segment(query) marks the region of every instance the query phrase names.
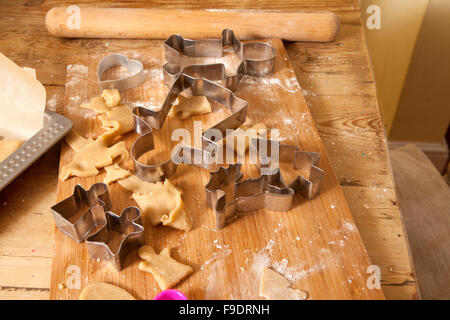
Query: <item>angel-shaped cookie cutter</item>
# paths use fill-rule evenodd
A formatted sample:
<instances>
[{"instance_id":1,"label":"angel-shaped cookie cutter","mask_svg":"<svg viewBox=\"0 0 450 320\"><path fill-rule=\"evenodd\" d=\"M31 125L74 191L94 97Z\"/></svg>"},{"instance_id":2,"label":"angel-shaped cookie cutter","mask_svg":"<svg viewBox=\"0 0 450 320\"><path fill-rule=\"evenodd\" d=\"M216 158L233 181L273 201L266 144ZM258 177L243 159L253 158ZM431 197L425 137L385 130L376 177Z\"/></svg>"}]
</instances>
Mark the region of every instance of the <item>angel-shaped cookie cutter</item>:
<instances>
[{"instance_id":1,"label":"angel-shaped cookie cutter","mask_svg":"<svg viewBox=\"0 0 450 320\"><path fill-rule=\"evenodd\" d=\"M227 168L221 167L216 171L210 173L210 179L205 187L207 204L214 210L216 229L222 229L234 218L252 211L264 208L275 211L287 211L291 209L293 198L296 192L308 199L312 199L320 192L321 184L325 172L316 166L320 159L320 153L301 151L295 146L281 144L277 141L258 138L251 138L250 152L256 152L260 160L260 170L261 175L257 178L242 180L241 164L232 164ZM285 183L282 177L279 162L292 163L294 169L308 171L307 177L300 174L291 182ZM234 184L231 202L227 202L225 187L232 183ZM278 152L275 163L272 156L274 152Z\"/></svg>"},{"instance_id":2,"label":"angel-shaped cookie cutter","mask_svg":"<svg viewBox=\"0 0 450 320\"><path fill-rule=\"evenodd\" d=\"M125 259L132 250L143 244L144 240L144 228L141 224L140 210L136 207L126 207L119 216L109 211L112 206L107 185L103 183L94 183L88 191L80 185L75 186L73 194L69 197L63 200L51 207L56 226L61 231L74 240L80 243L85 241L89 251L90 258L94 260L98 260L110 262L116 269L120 270ZM111 238L112 232L117 232L121 234L121 239L115 250L111 248ZM89 208L74 222L70 222L84 207ZM99 230L92 234L95 228L101 226Z\"/></svg>"}]
</instances>

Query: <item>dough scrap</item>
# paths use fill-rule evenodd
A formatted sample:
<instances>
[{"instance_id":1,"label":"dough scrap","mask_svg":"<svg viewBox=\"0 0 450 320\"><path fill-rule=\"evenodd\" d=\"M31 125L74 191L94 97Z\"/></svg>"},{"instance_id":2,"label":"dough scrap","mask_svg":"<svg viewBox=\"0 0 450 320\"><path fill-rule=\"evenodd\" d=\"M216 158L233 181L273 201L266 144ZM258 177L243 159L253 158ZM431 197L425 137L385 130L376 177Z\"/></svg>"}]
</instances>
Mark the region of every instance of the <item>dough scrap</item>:
<instances>
[{"instance_id":1,"label":"dough scrap","mask_svg":"<svg viewBox=\"0 0 450 320\"><path fill-rule=\"evenodd\" d=\"M104 89L101 95L101 96L105 101L108 107L113 107L117 106L121 99L120 93L118 89Z\"/></svg>"},{"instance_id":2,"label":"dough scrap","mask_svg":"<svg viewBox=\"0 0 450 320\"><path fill-rule=\"evenodd\" d=\"M107 173L103 183L110 184L117 181L122 187L132 192L132 199L134 199L143 212L144 218L149 219L152 225L155 226L161 223L166 226L172 227L176 229L188 231L192 228L192 222L184 207L184 203L181 196L183 194L172 184L170 180L166 179L164 183L160 182L152 183L143 181L129 171L115 164L105 167Z\"/></svg>"},{"instance_id":3,"label":"dough scrap","mask_svg":"<svg viewBox=\"0 0 450 320\"><path fill-rule=\"evenodd\" d=\"M147 194L158 189L163 187L163 183L161 182L152 183L141 180L136 176L129 171L115 164L105 167L106 173L107 173L103 182L108 185L112 183L117 181L122 187L134 193Z\"/></svg>"},{"instance_id":4,"label":"dough scrap","mask_svg":"<svg viewBox=\"0 0 450 320\"><path fill-rule=\"evenodd\" d=\"M261 273L259 295L263 297L267 300L304 300L307 298L307 294L300 290L295 290L290 288L290 282L281 275L274 271L266 267L264 267Z\"/></svg>"},{"instance_id":5,"label":"dough scrap","mask_svg":"<svg viewBox=\"0 0 450 320\"><path fill-rule=\"evenodd\" d=\"M108 106L104 99L101 97L96 97L91 99L90 103L81 105L82 108L90 109L100 114L99 117L103 129L109 134L114 137L134 130L134 122L133 115L131 109L127 105L123 104L117 105L112 107Z\"/></svg>"},{"instance_id":6,"label":"dough scrap","mask_svg":"<svg viewBox=\"0 0 450 320\"><path fill-rule=\"evenodd\" d=\"M99 283L94 283L84 287L79 296L79 300L137 300L125 290L117 286L102 282L97 282Z\"/></svg>"},{"instance_id":7,"label":"dough scrap","mask_svg":"<svg viewBox=\"0 0 450 320\"><path fill-rule=\"evenodd\" d=\"M250 138L256 138L260 136L267 137L267 130L266 126L262 123L258 123L251 127L244 125L242 126L226 136L223 140L225 141L226 147L236 151L239 156L243 156L249 148L250 144Z\"/></svg>"},{"instance_id":8,"label":"dough scrap","mask_svg":"<svg viewBox=\"0 0 450 320\"><path fill-rule=\"evenodd\" d=\"M21 146L23 142L19 140L14 140L6 139L4 140L0 140L0 162L1 162L5 159Z\"/></svg>"},{"instance_id":9,"label":"dough scrap","mask_svg":"<svg viewBox=\"0 0 450 320\"><path fill-rule=\"evenodd\" d=\"M66 142L71 148L77 152L84 148L85 146L94 141L92 138L87 139L83 137L77 132L75 130L71 130L65 137Z\"/></svg>"},{"instance_id":10,"label":"dough scrap","mask_svg":"<svg viewBox=\"0 0 450 320\"><path fill-rule=\"evenodd\" d=\"M72 133L68 142L70 146L74 146L74 150L79 149L73 158L71 162L64 166L61 171L61 178L63 181L72 176L77 176L81 177L94 176L98 174L98 169L110 165L115 161L120 162L124 160L128 157L128 152L125 147L125 142L122 141L117 143L110 147L109 146L112 142L112 136L106 135L101 136L94 141L87 143L86 139L76 133Z\"/></svg>"},{"instance_id":11,"label":"dough scrap","mask_svg":"<svg viewBox=\"0 0 450 320\"><path fill-rule=\"evenodd\" d=\"M143 211L145 217L149 219L152 225L155 226L162 222L163 226L169 226L180 230L189 231L192 227L192 222L185 209L184 203L181 196L182 192L175 187L168 179L166 179L162 188L159 188L147 194L142 194L137 192L133 193L132 197Z\"/></svg>"},{"instance_id":12,"label":"dough scrap","mask_svg":"<svg viewBox=\"0 0 450 320\"><path fill-rule=\"evenodd\" d=\"M178 104L172 106L171 110L171 114L178 115L183 120L193 116L208 113L212 111L211 106L208 100L205 96L197 96L185 97L181 95L178 98Z\"/></svg>"},{"instance_id":13,"label":"dough scrap","mask_svg":"<svg viewBox=\"0 0 450 320\"><path fill-rule=\"evenodd\" d=\"M158 255L151 246L145 245L139 248L138 253L139 257L143 260L138 265L139 270L151 273L154 277L161 289L165 290L173 287L193 272L193 269L189 266L178 262L171 257L169 248L164 248Z\"/></svg>"}]
</instances>

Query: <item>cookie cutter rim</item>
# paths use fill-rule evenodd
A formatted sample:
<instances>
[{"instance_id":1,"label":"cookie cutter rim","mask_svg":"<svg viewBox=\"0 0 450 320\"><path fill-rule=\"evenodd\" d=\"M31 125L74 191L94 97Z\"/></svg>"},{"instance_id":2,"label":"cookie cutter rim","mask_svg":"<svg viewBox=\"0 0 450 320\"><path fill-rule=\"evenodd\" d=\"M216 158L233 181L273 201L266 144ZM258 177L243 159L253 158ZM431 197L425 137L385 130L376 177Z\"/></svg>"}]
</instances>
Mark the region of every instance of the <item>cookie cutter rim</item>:
<instances>
[{"instance_id":1,"label":"cookie cutter rim","mask_svg":"<svg viewBox=\"0 0 450 320\"><path fill-rule=\"evenodd\" d=\"M122 267L122 263L131 251L143 243L144 227L140 224L141 220L141 212L139 208L132 206L123 209L120 215L114 213L109 211L112 205L107 184L101 183L95 183L87 190L80 185L75 185L73 194L51 207L56 227L67 236L79 243L86 242L88 249L90 258L94 260L110 261L116 269L120 270ZM126 219L130 210L134 210L137 216L131 223L139 227L138 231L124 236L115 253L110 249L107 241L93 241L91 237L99 236L99 234L109 233L112 222L109 217L121 219ZM78 213L82 203L89 208L73 223L68 220ZM99 230L93 233L92 230L101 225Z\"/></svg>"},{"instance_id":2,"label":"cookie cutter rim","mask_svg":"<svg viewBox=\"0 0 450 320\"><path fill-rule=\"evenodd\" d=\"M141 61L132 59L128 59L125 55L116 53L114 54L110 54L103 57L98 64L97 69L97 75L98 83L100 90L117 88L116 89L120 90L124 90L136 87L143 83L146 78L144 71L144 67ZM126 67L131 74L127 76L118 79L106 80L102 80L102 76L106 70L115 66L119 66Z\"/></svg>"},{"instance_id":3,"label":"cookie cutter rim","mask_svg":"<svg viewBox=\"0 0 450 320\"><path fill-rule=\"evenodd\" d=\"M233 219L248 212L264 208L275 211L289 211L292 207L293 196L297 193L310 200L318 195L325 172L315 165L320 161L320 154L316 152L301 151L297 146L280 144L279 141L259 138L251 138L250 148L254 151L261 142L273 146L267 142L275 142L279 149L280 162L291 162L294 169L309 169L309 177L304 177L300 174L291 182L285 183L281 175L280 167L273 167L269 160L258 153L263 159L258 168L272 168L271 173L261 173L259 177L242 180L241 163L231 164L226 168L222 166L216 171L210 173L210 178L205 187L207 205L214 210L215 218L215 226L218 230L222 229ZM221 188L234 182L233 198L232 202L226 202L226 192ZM265 151L271 154L271 149Z\"/></svg>"}]
</instances>

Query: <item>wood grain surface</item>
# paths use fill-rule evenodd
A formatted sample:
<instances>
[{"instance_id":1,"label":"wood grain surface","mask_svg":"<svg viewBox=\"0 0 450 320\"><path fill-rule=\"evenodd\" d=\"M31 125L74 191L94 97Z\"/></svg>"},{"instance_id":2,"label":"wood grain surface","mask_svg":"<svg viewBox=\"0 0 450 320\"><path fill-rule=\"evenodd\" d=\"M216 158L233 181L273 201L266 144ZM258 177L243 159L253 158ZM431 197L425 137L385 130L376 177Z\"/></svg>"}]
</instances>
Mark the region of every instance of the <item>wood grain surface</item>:
<instances>
[{"instance_id":1,"label":"wood grain surface","mask_svg":"<svg viewBox=\"0 0 450 320\"><path fill-rule=\"evenodd\" d=\"M273 212L265 209L257 210L237 219L221 231L214 230L215 219L212 210L207 208L204 187L210 178L207 170L183 164L171 179L183 192L186 208L194 220L193 229L186 233L162 226L152 227L147 216L143 215L146 243L154 247L157 252L168 246L176 259L192 266L195 273L176 287L193 299L258 299L259 278L262 266L270 266L292 281L294 286L306 291L311 299L374 299L383 298L382 290L368 289L366 271L370 263L338 182L320 139L281 40L270 40L277 50L274 74L259 78L243 77L235 94L248 101L247 124L264 123L268 128L279 129L282 143L299 146L303 150L320 152L322 156L319 165L326 173L319 196L309 202L297 195L290 212ZM136 269L139 259L132 252L124 269L118 272L99 262L90 260L85 247L73 241L60 232L56 232L50 299L77 299L80 289L58 289L58 283L65 283L72 274L66 270L75 265L81 269L81 288L90 283L103 281L121 286L138 298L151 299L159 290L152 276ZM81 102L99 94L96 71L103 54L75 56L67 71L64 114L74 120L74 128L85 137L96 137L101 133L95 115L78 107ZM123 92L123 100L131 105L143 105L158 109L168 92L162 81L163 47L121 52L130 58L141 59L148 74L148 80L137 88ZM166 120L162 129L155 132L155 150L146 154L143 160L154 162L168 158L176 142L171 140L173 129L187 128L193 137L193 120L202 121L205 130L231 113L220 104L213 104L213 112L183 121L172 117ZM75 177L63 182L59 180L57 199L61 200L71 195L76 184L89 188L92 183L102 181L104 173L94 177L82 178ZM130 193L115 183L110 189L114 212L120 212L127 206L136 204L130 199ZM199 59L198 63L225 62L230 71L236 68L238 60L231 52L222 59ZM64 143L61 154L60 168L72 159L74 153ZM244 178L257 177L258 171L255 165L243 164ZM298 173L289 166L282 166L285 181L292 181ZM122 138L129 149L137 136L131 132ZM132 162L129 158L123 166L132 169Z\"/></svg>"},{"instance_id":2,"label":"wood grain surface","mask_svg":"<svg viewBox=\"0 0 450 320\"><path fill-rule=\"evenodd\" d=\"M337 14L342 23L340 32L334 43L285 43L290 59L308 105L372 263L380 266L382 289L388 299L417 299L416 281L410 263L393 182L385 136L377 102L375 86L364 36L364 29L360 23L360 9L358 0L314 1L251 1L243 3L232 1L184 1L159 2L157 6L167 8L212 8L303 10L330 10ZM56 202L56 191L59 150L55 147L0 193L0 299L45 299L49 297L50 267L53 254L53 223L49 208ZM2 34L0 41L0 51L20 65L36 68L38 79L45 85L47 92L47 107L61 112L64 105L64 86L66 79L66 69L71 57L75 55L139 49L158 46L157 42L145 40L81 39L57 39L47 33L44 23L45 14L51 7L73 4L66 1L44 1L32 0L20 2L5 0L0 8L0 27ZM84 2L91 6L112 7L150 7L154 5L135 1L113 2Z\"/></svg>"}]
</instances>

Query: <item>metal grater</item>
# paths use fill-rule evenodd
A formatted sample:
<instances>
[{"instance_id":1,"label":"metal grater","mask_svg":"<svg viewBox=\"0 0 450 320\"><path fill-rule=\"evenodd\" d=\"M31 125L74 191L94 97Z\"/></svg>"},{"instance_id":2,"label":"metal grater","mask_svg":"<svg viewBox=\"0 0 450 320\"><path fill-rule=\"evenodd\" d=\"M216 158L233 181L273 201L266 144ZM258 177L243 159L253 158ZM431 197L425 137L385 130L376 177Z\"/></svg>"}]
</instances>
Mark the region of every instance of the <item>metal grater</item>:
<instances>
[{"instance_id":1,"label":"metal grater","mask_svg":"<svg viewBox=\"0 0 450 320\"><path fill-rule=\"evenodd\" d=\"M6 187L11 182L47 151L67 134L73 126L73 124L71 120L55 112L49 110L45 110L44 115L44 127L13 153L0 163L0 191Z\"/></svg>"}]
</instances>

